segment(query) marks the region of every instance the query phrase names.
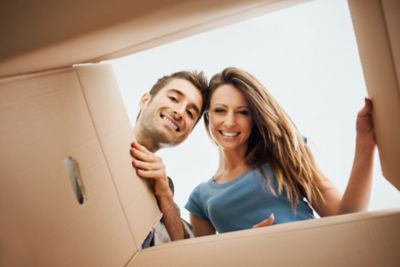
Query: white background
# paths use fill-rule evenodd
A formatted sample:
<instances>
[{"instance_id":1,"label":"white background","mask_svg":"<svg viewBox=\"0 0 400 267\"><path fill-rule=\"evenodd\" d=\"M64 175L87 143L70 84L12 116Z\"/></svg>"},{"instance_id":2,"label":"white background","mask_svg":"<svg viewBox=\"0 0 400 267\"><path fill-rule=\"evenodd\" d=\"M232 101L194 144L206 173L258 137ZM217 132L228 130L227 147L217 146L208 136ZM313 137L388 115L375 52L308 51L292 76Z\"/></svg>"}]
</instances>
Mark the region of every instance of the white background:
<instances>
[{"instance_id":1,"label":"white background","mask_svg":"<svg viewBox=\"0 0 400 267\"><path fill-rule=\"evenodd\" d=\"M151 88L159 77L180 70L203 70L208 78L228 66L235 66L248 71L258 78L277 99L294 121L302 134L306 136L321 168L343 193L350 173L353 158L355 133L355 118L366 94L366 89L347 2L343 0L315 0L291 7L272 13L171 43L123 58L112 61L115 72L132 125L139 110L138 104L140 96ZM188 220L188 214L184 207L189 194L196 185L211 178L217 168L218 160L217 148L210 140L205 131L202 120L186 141L177 147L160 150L157 155L162 156L167 167L168 175L174 179L175 187L175 200L180 207L184 218ZM400 206L400 193L382 177L377 153L376 155L374 182L369 210L392 208Z\"/></svg>"}]
</instances>

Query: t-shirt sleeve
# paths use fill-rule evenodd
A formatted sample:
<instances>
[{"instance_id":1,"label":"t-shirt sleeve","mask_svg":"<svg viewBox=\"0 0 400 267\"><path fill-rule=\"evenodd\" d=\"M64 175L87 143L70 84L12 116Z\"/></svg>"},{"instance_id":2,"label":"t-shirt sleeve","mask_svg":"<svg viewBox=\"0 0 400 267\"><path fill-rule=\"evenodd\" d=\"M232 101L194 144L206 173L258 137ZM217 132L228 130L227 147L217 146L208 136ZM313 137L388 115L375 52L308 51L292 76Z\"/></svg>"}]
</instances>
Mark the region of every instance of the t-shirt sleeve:
<instances>
[{"instance_id":1,"label":"t-shirt sleeve","mask_svg":"<svg viewBox=\"0 0 400 267\"><path fill-rule=\"evenodd\" d=\"M190 195L185 207L188 211L199 218L204 220L208 220L204 210L204 204L201 198L201 185L198 185L192 192Z\"/></svg>"}]
</instances>

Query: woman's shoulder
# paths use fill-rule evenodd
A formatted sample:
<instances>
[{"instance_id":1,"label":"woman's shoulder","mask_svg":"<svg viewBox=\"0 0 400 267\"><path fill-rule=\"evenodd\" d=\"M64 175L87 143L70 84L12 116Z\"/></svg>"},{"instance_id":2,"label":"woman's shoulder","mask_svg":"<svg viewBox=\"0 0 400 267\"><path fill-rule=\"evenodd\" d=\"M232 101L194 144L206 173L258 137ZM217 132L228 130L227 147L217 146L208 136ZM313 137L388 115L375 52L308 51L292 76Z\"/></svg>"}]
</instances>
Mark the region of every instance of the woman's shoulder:
<instances>
[{"instance_id":1,"label":"woman's shoulder","mask_svg":"<svg viewBox=\"0 0 400 267\"><path fill-rule=\"evenodd\" d=\"M209 180L202 182L196 185L192 191L193 192L200 192L206 190L210 187L210 183L212 182L212 179L209 179Z\"/></svg>"}]
</instances>

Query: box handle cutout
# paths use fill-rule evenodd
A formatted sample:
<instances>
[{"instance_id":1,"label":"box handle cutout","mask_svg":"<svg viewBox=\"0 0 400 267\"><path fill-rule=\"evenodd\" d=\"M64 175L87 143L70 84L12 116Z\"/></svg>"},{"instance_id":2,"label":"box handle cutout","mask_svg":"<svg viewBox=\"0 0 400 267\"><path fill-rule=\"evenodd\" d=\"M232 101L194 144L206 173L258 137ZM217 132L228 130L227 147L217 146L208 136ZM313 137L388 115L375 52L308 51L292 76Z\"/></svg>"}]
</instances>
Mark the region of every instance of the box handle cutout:
<instances>
[{"instance_id":1,"label":"box handle cutout","mask_svg":"<svg viewBox=\"0 0 400 267\"><path fill-rule=\"evenodd\" d=\"M72 186L72 188L79 204L83 205L86 201L86 195L85 195L79 173L78 164L76 160L69 156L68 156L64 158L64 166L67 172L67 175Z\"/></svg>"}]
</instances>

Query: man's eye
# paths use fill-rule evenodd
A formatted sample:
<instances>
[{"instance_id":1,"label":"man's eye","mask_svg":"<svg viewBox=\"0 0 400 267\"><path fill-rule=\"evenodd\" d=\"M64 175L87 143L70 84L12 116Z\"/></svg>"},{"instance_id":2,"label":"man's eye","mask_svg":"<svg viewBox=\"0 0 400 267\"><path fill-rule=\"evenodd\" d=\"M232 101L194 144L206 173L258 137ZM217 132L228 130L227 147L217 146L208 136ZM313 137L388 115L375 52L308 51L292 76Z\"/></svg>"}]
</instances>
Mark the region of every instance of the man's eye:
<instances>
[{"instance_id":1,"label":"man's eye","mask_svg":"<svg viewBox=\"0 0 400 267\"><path fill-rule=\"evenodd\" d=\"M173 96L168 96L169 99L173 102L177 102L177 98L176 98Z\"/></svg>"},{"instance_id":2,"label":"man's eye","mask_svg":"<svg viewBox=\"0 0 400 267\"><path fill-rule=\"evenodd\" d=\"M194 116L192 111L188 110L187 111L188 116L192 119L194 119Z\"/></svg>"}]
</instances>

